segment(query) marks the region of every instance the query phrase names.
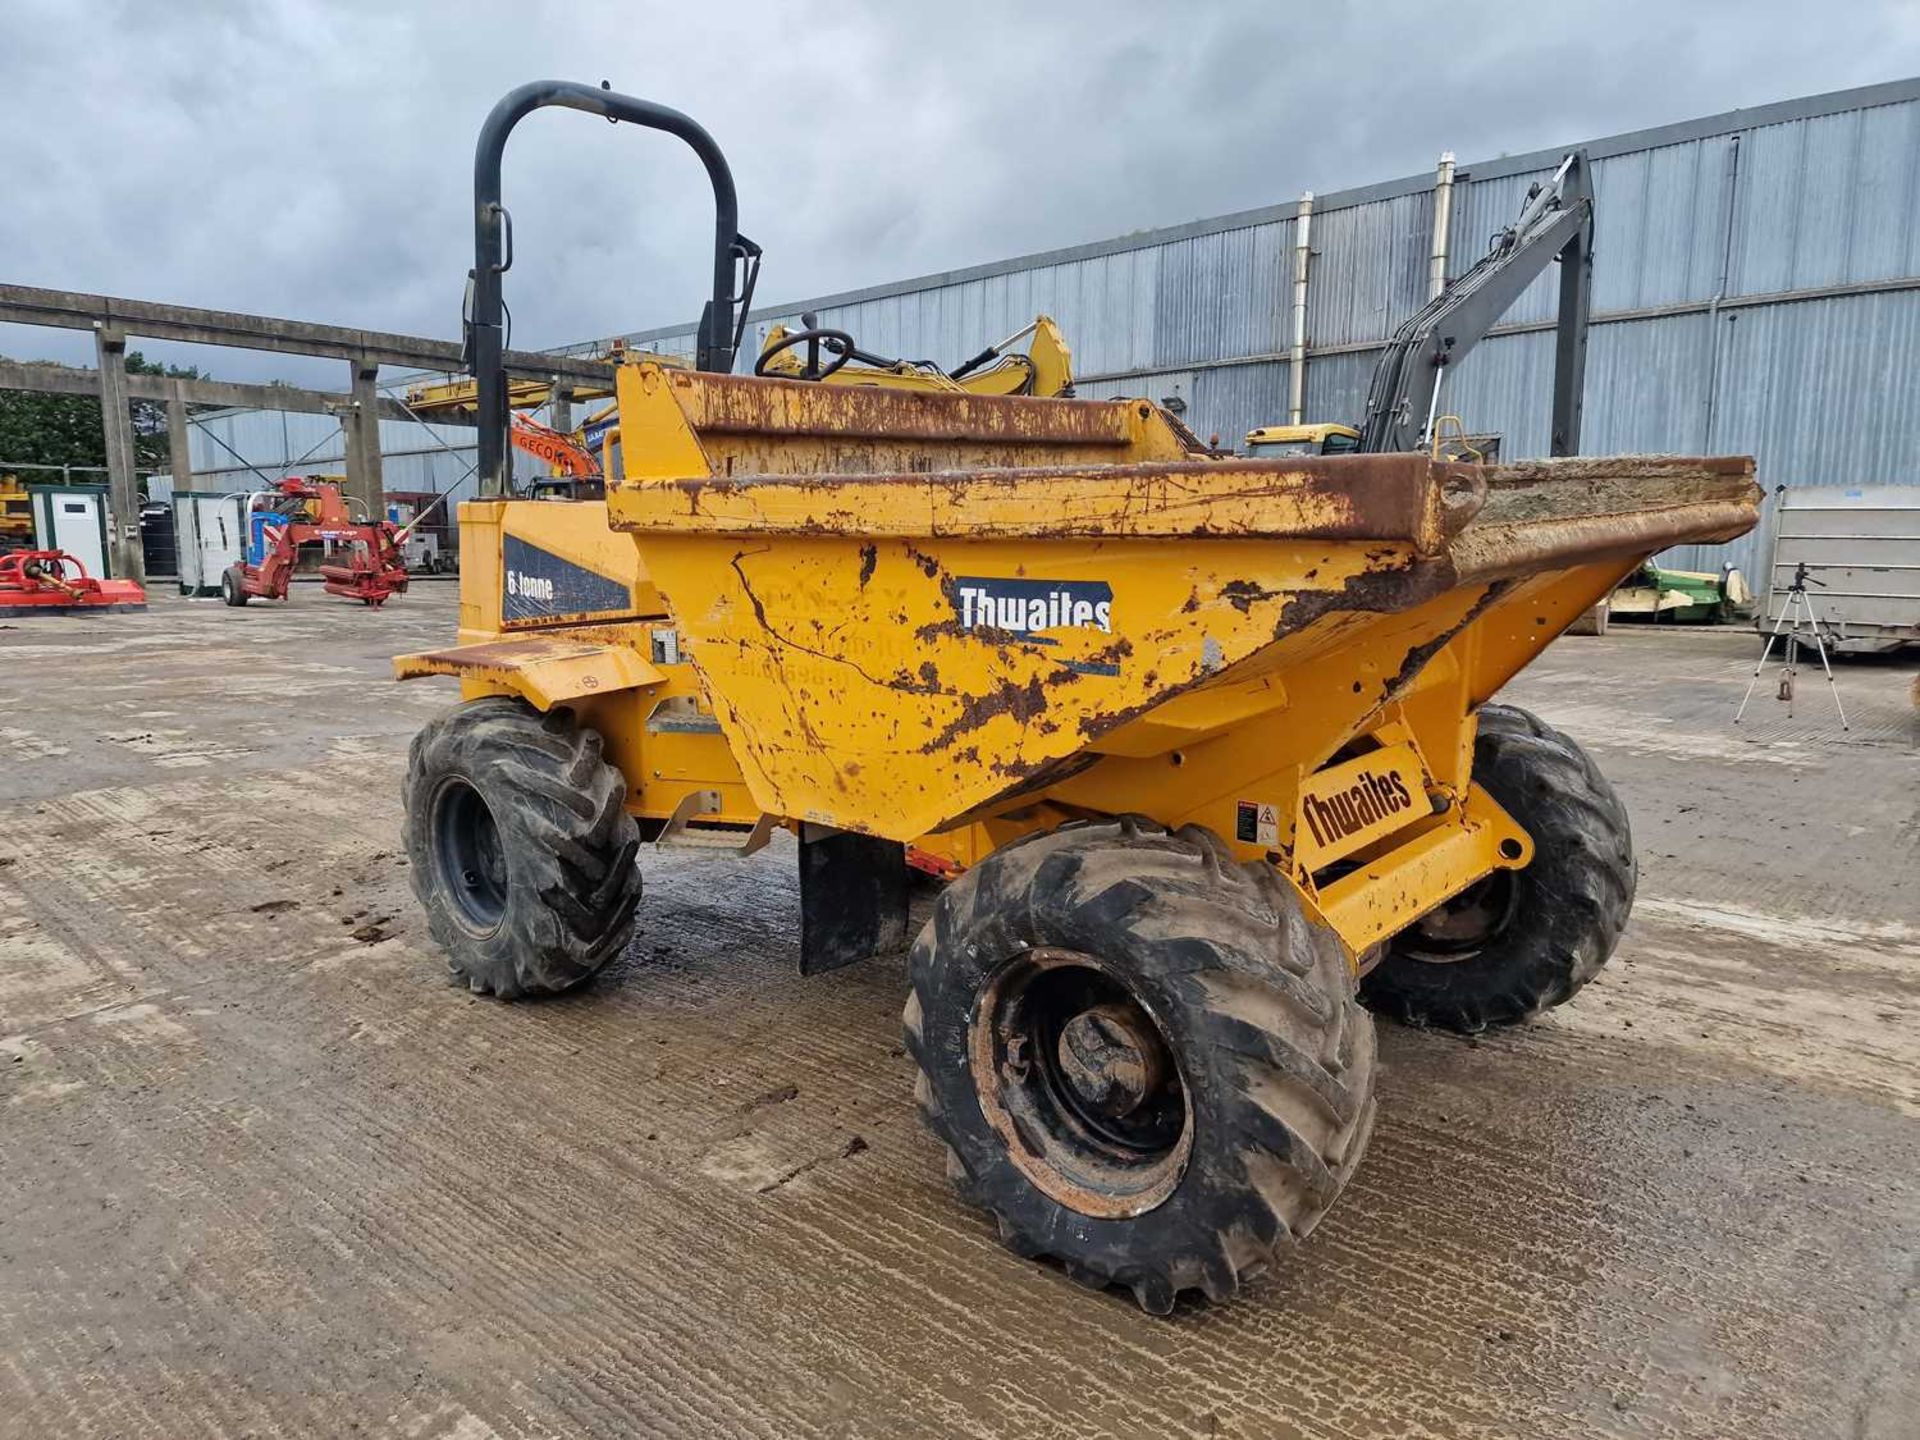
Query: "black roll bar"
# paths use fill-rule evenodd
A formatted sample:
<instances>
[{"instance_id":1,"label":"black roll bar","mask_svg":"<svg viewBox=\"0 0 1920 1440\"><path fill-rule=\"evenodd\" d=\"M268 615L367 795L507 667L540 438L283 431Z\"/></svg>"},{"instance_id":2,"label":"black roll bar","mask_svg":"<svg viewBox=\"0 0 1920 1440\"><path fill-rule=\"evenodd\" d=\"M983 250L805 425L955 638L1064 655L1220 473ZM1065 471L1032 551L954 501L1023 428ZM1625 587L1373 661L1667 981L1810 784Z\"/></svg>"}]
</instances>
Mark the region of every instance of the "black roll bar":
<instances>
[{"instance_id":1,"label":"black roll bar","mask_svg":"<svg viewBox=\"0 0 1920 1440\"><path fill-rule=\"evenodd\" d=\"M511 494L508 433L510 413L503 357L505 346L502 276L512 263L512 220L501 200L502 158L507 139L519 121L539 107L560 106L672 134L686 142L704 164L714 192L715 214L712 295L702 313L695 364L701 371L731 372L760 248L737 232L737 198L730 168L715 141L702 126L680 111L598 87L563 81L533 81L510 92L493 107L481 129L476 148L474 175L475 261L465 333L467 365L477 384L478 466L480 494L495 497ZM743 295L734 295L735 261L749 262ZM736 303L742 310L740 330L733 323Z\"/></svg>"}]
</instances>

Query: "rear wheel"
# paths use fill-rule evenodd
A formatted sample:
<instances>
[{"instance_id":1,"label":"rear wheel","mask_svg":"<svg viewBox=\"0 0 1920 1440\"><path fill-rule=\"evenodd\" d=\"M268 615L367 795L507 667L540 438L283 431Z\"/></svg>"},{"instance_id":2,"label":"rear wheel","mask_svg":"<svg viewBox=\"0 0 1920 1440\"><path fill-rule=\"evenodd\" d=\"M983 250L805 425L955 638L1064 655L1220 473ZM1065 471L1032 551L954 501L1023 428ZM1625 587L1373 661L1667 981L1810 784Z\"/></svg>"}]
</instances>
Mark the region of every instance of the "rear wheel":
<instances>
[{"instance_id":1,"label":"rear wheel","mask_svg":"<svg viewBox=\"0 0 1920 1440\"><path fill-rule=\"evenodd\" d=\"M1371 1018L1356 1004L1346 952L1332 931L1306 919L1289 884L1268 866L1238 867L1215 836L1192 826L1172 834L1142 819L1069 825L997 851L949 886L913 949L904 1031L920 1073L916 1092L926 1124L948 1147L948 1173L964 1197L995 1214L1003 1240L1020 1255L1055 1258L1083 1285L1126 1287L1145 1310L1164 1314L1184 1289L1225 1300L1289 1238L1306 1235L1338 1194L1360 1158L1371 1126L1374 1048Z\"/></svg>"},{"instance_id":2,"label":"rear wheel","mask_svg":"<svg viewBox=\"0 0 1920 1440\"><path fill-rule=\"evenodd\" d=\"M1637 878L1627 813L1618 796L1581 746L1525 710L1488 704L1480 709L1472 777L1527 831L1536 846L1533 860L1522 870L1498 870L1388 941L1379 963L1362 979L1361 996L1371 1008L1407 1022L1471 1033L1499 1024L1516 1023L1568 999L1594 976L1613 953L1631 908Z\"/></svg>"},{"instance_id":3,"label":"rear wheel","mask_svg":"<svg viewBox=\"0 0 1920 1440\"><path fill-rule=\"evenodd\" d=\"M244 572L238 564L227 568L222 575L220 585L221 598L224 604L230 607L238 607L245 606L250 598L244 584Z\"/></svg>"},{"instance_id":4,"label":"rear wheel","mask_svg":"<svg viewBox=\"0 0 1920 1440\"><path fill-rule=\"evenodd\" d=\"M602 757L602 738L561 709L542 715L517 699L492 697L467 703L425 727L412 743L406 789L406 838L413 889L426 911L430 933L447 953L450 974L474 991L509 999L564 990L590 977L626 947L640 890L637 825L624 809L625 781Z\"/></svg>"}]
</instances>

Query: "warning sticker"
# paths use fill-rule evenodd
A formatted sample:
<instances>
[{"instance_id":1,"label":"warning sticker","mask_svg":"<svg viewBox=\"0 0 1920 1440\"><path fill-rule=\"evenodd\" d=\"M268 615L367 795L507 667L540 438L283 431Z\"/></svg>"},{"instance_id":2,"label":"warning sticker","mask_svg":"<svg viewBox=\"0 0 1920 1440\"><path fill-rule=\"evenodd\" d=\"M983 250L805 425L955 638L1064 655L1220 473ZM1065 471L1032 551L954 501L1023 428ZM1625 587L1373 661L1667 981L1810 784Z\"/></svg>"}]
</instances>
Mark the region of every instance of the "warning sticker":
<instances>
[{"instance_id":1,"label":"warning sticker","mask_svg":"<svg viewBox=\"0 0 1920 1440\"><path fill-rule=\"evenodd\" d=\"M1236 839L1242 842L1273 847L1279 845L1279 815L1275 805L1248 801L1238 801L1236 815Z\"/></svg>"}]
</instances>

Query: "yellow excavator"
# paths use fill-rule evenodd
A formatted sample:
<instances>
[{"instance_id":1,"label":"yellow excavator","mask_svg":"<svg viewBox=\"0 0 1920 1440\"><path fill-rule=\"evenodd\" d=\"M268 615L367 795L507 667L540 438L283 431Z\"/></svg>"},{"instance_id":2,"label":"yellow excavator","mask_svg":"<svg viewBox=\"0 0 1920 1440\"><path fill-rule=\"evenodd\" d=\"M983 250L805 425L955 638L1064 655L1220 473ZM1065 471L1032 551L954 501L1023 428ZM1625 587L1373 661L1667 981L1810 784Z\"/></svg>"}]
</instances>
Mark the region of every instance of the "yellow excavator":
<instances>
[{"instance_id":1,"label":"yellow excavator","mask_svg":"<svg viewBox=\"0 0 1920 1440\"><path fill-rule=\"evenodd\" d=\"M1263 426L1248 432L1245 438L1246 453L1261 458L1352 453L1360 449L1360 432L1351 426L1335 423L1316 423Z\"/></svg>"},{"instance_id":2,"label":"yellow excavator","mask_svg":"<svg viewBox=\"0 0 1920 1440\"><path fill-rule=\"evenodd\" d=\"M1356 453L1362 449L1362 433L1352 426L1336 423L1310 423L1258 427L1245 435L1245 454L1258 458L1289 456L1327 456ZM1433 459L1482 464L1496 463L1500 455L1501 436L1492 433L1468 434L1458 416L1440 416L1427 446Z\"/></svg>"},{"instance_id":3,"label":"yellow excavator","mask_svg":"<svg viewBox=\"0 0 1920 1440\"><path fill-rule=\"evenodd\" d=\"M1459 416L1439 410L1445 380L1539 275L1557 261L1560 269L1550 456L1566 456L1577 451L1590 307L1590 256L1594 201L1587 155L1578 150L1567 154L1550 179L1532 185L1516 222L1496 233L1486 254L1395 330L1375 368L1363 417L1358 424L1294 424L1256 428L1245 436L1246 453L1255 457L1420 452L1437 459L1489 464L1499 460L1499 436L1468 434Z\"/></svg>"}]
</instances>

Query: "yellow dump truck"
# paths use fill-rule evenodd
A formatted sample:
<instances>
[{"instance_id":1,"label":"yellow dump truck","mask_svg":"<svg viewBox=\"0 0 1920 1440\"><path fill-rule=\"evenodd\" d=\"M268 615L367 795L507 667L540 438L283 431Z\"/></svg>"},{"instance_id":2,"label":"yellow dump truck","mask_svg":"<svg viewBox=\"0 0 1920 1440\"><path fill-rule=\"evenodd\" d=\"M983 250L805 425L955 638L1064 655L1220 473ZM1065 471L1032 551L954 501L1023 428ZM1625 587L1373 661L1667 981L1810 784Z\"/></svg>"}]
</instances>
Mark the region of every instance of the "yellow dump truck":
<instances>
[{"instance_id":1,"label":"yellow dump truck","mask_svg":"<svg viewBox=\"0 0 1920 1440\"><path fill-rule=\"evenodd\" d=\"M1485 468L1412 453L1233 460L1204 449L1156 405L921 392L731 375L745 305L732 184L717 148L686 116L596 88L542 81L502 100L479 143L472 331L484 498L463 506L459 643L396 661L399 675L458 675L465 699L415 739L405 793L413 884L457 981L513 998L575 986L624 950L633 932L642 842L748 852L791 830L802 882L801 966L821 970L906 942L906 844L963 830L984 838L911 947L904 1025L921 1107L961 1195L994 1214L1006 1244L1163 1313L1187 1289L1221 1300L1320 1219L1359 1164L1374 1116L1373 1012L1466 1030L1519 1019L1570 997L1611 955L1632 901L1635 871L1626 811L1590 759L1568 737L1490 697L1650 552L1738 535L1755 523L1758 494L1748 459L1569 459ZM603 506L510 497L502 366L500 152L520 116L555 103L681 136L715 182L719 238L697 369L626 364L616 378L624 447Z\"/></svg>"}]
</instances>

